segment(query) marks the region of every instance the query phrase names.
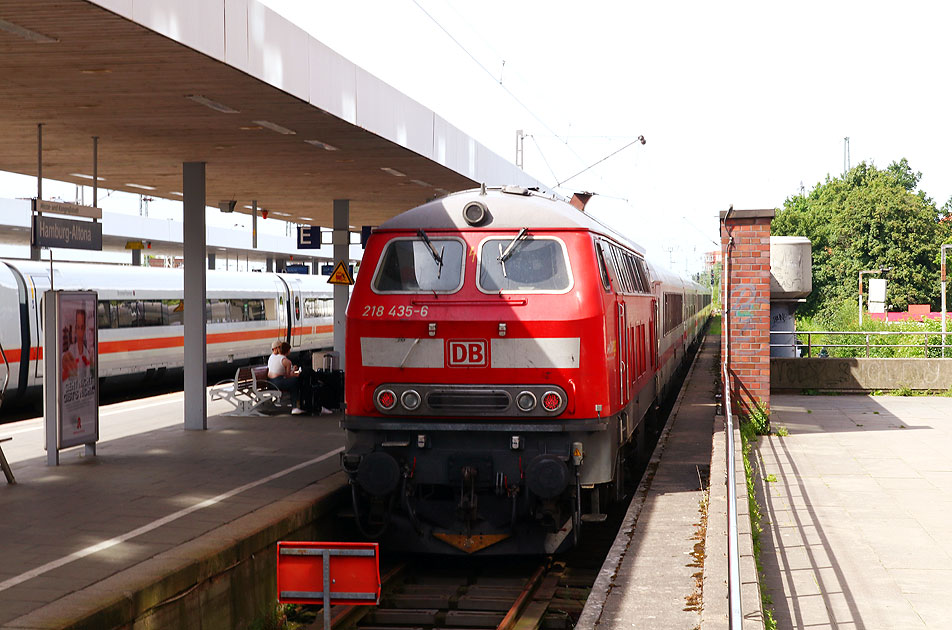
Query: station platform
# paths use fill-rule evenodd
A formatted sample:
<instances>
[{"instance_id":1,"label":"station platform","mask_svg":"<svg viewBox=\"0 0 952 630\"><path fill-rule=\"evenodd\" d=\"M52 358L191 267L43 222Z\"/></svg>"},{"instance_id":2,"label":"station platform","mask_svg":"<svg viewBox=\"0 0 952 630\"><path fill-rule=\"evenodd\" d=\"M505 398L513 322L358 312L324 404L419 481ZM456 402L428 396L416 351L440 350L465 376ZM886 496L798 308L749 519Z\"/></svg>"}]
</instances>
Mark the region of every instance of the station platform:
<instances>
[{"instance_id":1,"label":"station platform","mask_svg":"<svg viewBox=\"0 0 952 630\"><path fill-rule=\"evenodd\" d=\"M715 378L717 373L720 335L707 335L697 354L655 448L645 474L631 502L617 536L597 578L575 630L650 628L654 629L727 628L726 465L723 424L715 397ZM760 605L749 527L741 530L741 577L747 597L744 603L745 628L760 626ZM738 472L739 497L745 497L742 462ZM746 500L739 521L746 522Z\"/></svg>"},{"instance_id":2,"label":"station platform","mask_svg":"<svg viewBox=\"0 0 952 630\"><path fill-rule=\"evenodd\" d=\"M772 599L778 628L871 630L877 628L903 629L948 628L952 609L948 593L952 586L952 411L952 397L840 396L772 396L772 427L785 427L789 435L762 437L755 446L757 487L764 520L761 546L766 588Z\"/></svg>"},{"instance_id":3,"label":"station platform","mask_svg":"<svg viewBox=\"0 0 952 630\"><path fill-rule=\"evenodd\" d=\"M83 457L83 448L61 451L59 467L47 467L41 418L0 425L0 437L14 437L2 445L19 483L0 486L0 629L113 628L134 611L148 611L148 618L134 627L198 627L199 615L175 621L162 617L166 608L215 606L213 599L228 600L225 590L259 588L254 575L266 571L269 579L273 576L273 552L269 567L260 550L273 546L269 539L299 532L325 512L344 481L337 458L345 439L339 427L340 415L243 417L220 415L230 407L222 402L209 404L208 431L184 431L181 392L102 407L100 439L95 457ZM223 606L221 628L246 627L255 611L242 611L240 606ZM200 592L189 591L197 576L213 586Z\"/></svg>"}]
</instances>

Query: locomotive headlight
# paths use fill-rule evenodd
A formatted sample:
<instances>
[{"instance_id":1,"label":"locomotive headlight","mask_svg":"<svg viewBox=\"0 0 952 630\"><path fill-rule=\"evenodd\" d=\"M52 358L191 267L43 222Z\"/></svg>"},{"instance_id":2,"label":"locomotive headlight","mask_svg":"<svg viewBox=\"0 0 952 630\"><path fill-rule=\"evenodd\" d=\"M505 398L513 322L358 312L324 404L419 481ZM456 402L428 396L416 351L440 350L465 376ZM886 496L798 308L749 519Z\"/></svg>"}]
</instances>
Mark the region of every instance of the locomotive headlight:
<instances>
[{"instance_id":1,"label":"locomotive headlight","mask_svg":"<svg viewBox=\"0 0 952 630\"><path fill-rule=\"evenodd\" d=\"M464 219L469 225L476 226L484 222L487 216L488 212L486 205L478 201L474 201L469 203L464 207L463 212Z\"/></svg>"},{"instance_id":2,"label":"locomotive headlight","mask_svg":"<svg viewBox=\"0 0 952 630\"><path fill-rule=\"evenodd\" d=\"M404 391L400 398L402 406L409 411L414 411L420 406L421 400L421 395L416 391L411 389Z\"/></svg>"},{"instance_id":3,"label":"locomotive headlight","mask_svg":"<svg viewBox=\"0 0 952 630\"><path fill-rule=\"evenodd\" d=\"M378 407L384 410L389 410L393 408L397 402L397 398L394 392L388 389L383 389L377 393L376 400Z\"/></svg>"},{"instance_id":4,"label":"locomotive headlight","mask_svg":"<svg viewBox=\"0 0 952 630\"><path fill-rule=\"evenodd\" d=\"M553 412L562 406L563 400L562 396L558 392L552 391L547 391L542 398L542 406L546 411Z\"/></svg>"},{"instance_id":5,"label":"locomotive headlight","mask_svg":"<svg viewBox=\"0 0 952 630\"><path fill-rule=\"evenodd\" d=\"M536 408L537 402L536 396L532 393L528 391L524 391L519 393L516 399L516 404L520 411L529 412Z\"/></svg>"}]
</instances>

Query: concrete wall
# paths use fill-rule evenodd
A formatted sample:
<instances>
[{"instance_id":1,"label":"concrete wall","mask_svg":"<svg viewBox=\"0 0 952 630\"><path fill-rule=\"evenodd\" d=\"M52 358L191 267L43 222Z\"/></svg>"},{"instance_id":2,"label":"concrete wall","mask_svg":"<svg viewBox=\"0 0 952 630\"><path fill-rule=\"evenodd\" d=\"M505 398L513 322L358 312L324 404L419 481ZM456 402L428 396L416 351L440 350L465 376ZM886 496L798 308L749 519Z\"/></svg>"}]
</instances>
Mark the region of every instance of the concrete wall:
<instances>
[{"instance_id":1,"label":"concrete wall","mask_svg":"<svg viewBox=\"0 0 952 630\"><path fill-rule=\"evenodd\" d=\"M245 630L277 603L276 580L276 543L280 540L342 540L344 535L335 513L350 502L343 473L337 473L285 498L84 589L73 593L32 614L22 627L37 628L69 627L74 630L144 630L174 628L178 630Z\"/></svg>"},{"instance_id":2,"label":"concrete wall","mask_svg":"<svg viewBox=\"0 0 952 630\"><path fill-rule=\"evenodd\" d=\"M945 390L952 387L952 359L846 358L771 358L770 363L770 389L808 389L846 391L890 390L905 387L915 390Z\"/></svg>"}]
</instances>

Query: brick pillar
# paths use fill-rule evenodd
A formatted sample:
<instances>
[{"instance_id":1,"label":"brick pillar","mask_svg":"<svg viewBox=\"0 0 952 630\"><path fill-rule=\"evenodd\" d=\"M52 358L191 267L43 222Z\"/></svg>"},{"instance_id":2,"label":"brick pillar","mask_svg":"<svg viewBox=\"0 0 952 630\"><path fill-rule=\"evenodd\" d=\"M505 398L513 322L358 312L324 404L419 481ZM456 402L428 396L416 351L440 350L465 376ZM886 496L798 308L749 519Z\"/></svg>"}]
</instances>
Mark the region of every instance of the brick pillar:
<instances>
[{"instance_id":1,"label":"brick pillar","mask_svg":"<svg viewBox=\"0 0 952 630\"><path fill-rule=\"evenodd\" d=\"M726 273L724 275L729 293L729 309L727 334L722 336L722 356L729 356L728 373L735 410L746 414L758 402L769 411L770 399L770 223L776 211L771 210L733 210L726 219L727 212L721 212L721 244ZM725 345L729 341L729 352ZM733 246L729 247L732 236Z\"/></svg>"}]
</instances>

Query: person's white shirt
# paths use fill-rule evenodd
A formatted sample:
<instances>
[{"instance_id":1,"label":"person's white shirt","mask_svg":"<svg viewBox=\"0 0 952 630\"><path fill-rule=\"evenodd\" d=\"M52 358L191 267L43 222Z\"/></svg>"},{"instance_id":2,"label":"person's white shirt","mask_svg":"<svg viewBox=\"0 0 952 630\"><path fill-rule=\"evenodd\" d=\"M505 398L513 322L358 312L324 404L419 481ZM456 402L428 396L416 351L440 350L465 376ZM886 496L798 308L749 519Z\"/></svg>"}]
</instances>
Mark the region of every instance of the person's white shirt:
<instances>
[{"instance_id":1,"label":"person's white shirt","mask_svg":"<svg viewBox=\"0 0 952 630\"><path fill-rule=\"evenodd\" d=\"M78 342L70 345L69 349L69 353L75 361L75 374L80 378L84 378L90 375L90 368L92 361L90 349L88 345L79 346Z\"/></svg>"},{"instance_id":2,"label":"person's white shirt","mask_svg":"<svg viewBox=\"0 0 952 630\"><path fill-rule=\"evenodd\" d=\"M268 360L268 378L276 378L280 376L287 376L287 370L284 361L288 358L279 353L273 353Z\"/></svg>"}]
</instances>

